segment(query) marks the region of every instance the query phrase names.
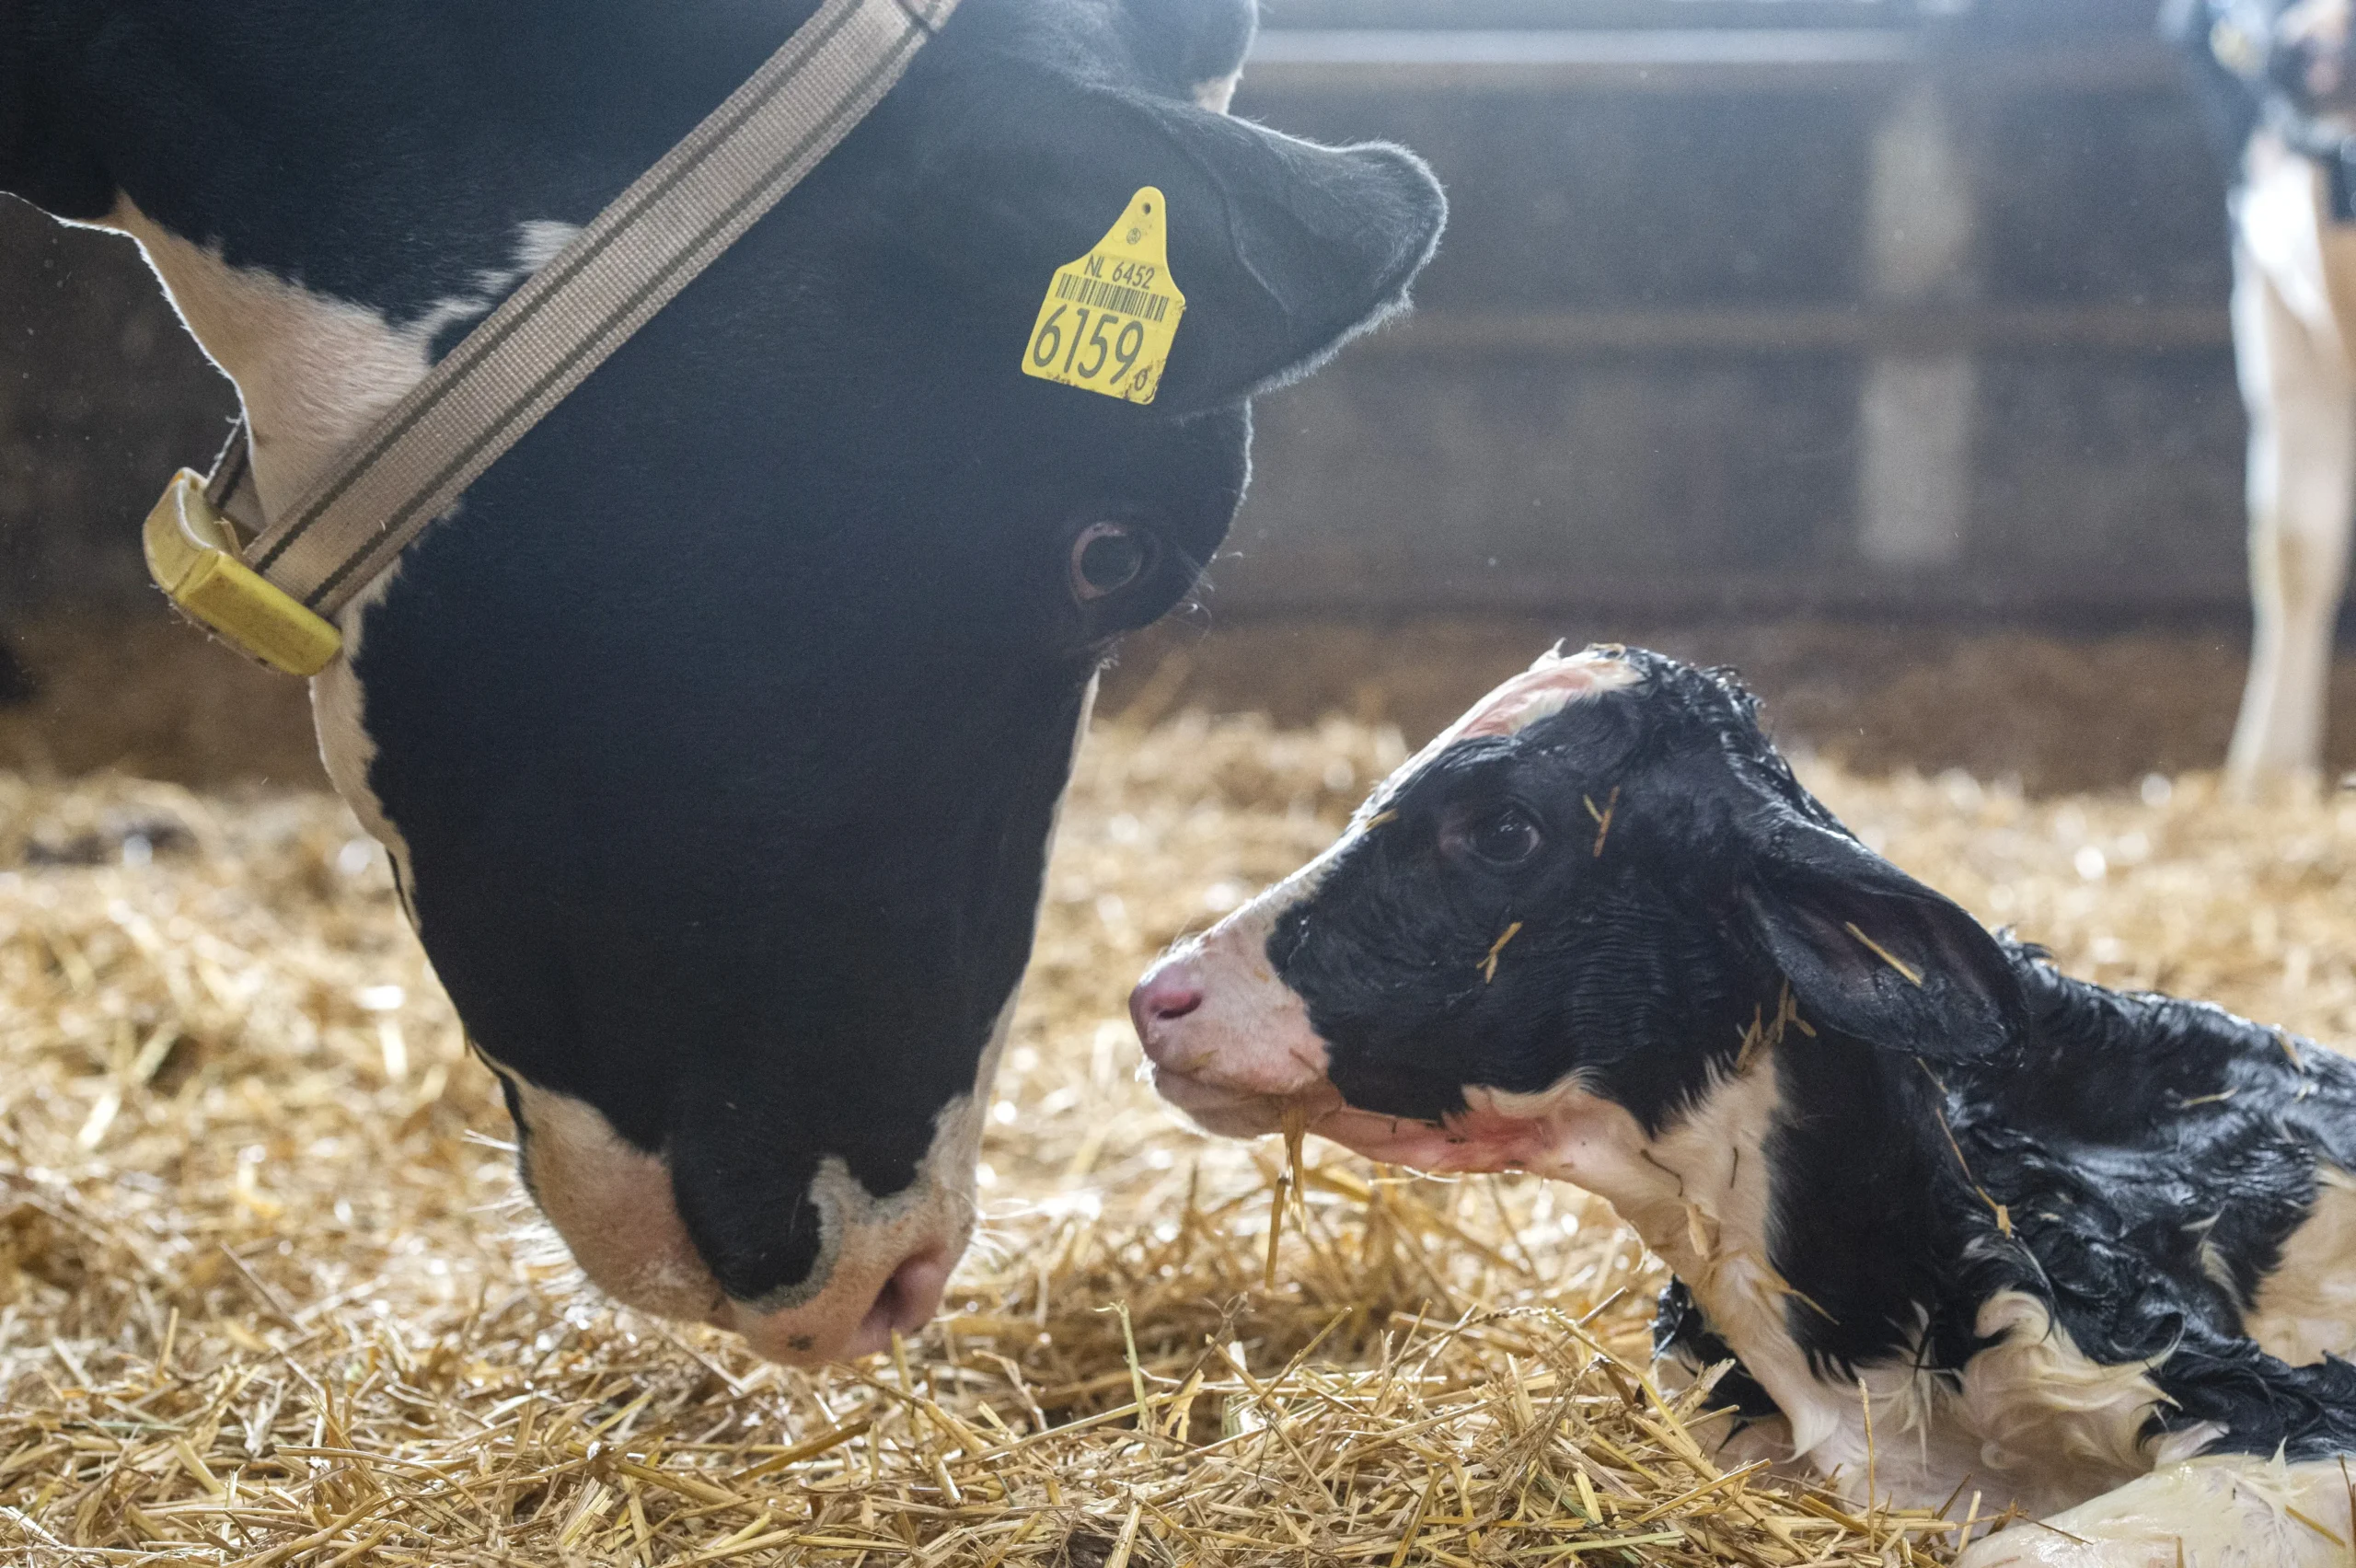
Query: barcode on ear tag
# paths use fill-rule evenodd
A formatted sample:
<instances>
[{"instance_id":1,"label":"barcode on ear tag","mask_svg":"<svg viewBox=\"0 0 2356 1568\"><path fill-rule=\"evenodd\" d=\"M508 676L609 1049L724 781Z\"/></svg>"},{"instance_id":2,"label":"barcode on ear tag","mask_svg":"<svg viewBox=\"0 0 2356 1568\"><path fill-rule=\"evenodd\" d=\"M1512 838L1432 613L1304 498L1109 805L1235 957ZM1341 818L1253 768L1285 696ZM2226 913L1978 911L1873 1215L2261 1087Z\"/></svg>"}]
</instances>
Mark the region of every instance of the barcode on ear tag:
<instances>
[{"instance_id":1,"label":"barcode on ear tag","mask_svg":"<svg viewBox=\"0 0 2356 1568\"><path fill-rule=\"evenodd\" d=\"M1138 404L1153 402L1186 300L1170 275L1167 255L1167 207L1161 190L1150 186L1138 190L1112 230L1086 255L1055 272L1025 349L1022 368L1025 375Z\"/></svg>"}]
</instances>

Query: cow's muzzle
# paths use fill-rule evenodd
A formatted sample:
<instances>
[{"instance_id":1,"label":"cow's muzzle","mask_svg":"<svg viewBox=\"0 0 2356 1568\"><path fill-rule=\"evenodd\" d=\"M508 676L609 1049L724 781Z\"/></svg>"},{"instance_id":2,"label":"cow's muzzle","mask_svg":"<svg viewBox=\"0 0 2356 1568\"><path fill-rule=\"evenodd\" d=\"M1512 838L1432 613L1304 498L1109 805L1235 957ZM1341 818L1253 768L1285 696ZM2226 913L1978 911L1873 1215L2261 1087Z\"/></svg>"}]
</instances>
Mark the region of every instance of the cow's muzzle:
<instances>
[{"instance_id":1,"label":"cow's muzzle","mask_svg":"<svg viewBox=\"0 0 2356 1568\"><path fill-rule=\"evenodd\" d=\"M960 1185L955 1173L972 1171L971 1150L938 1150L909 1191L878 1205L832 1161L805 1199L825 1213L830 1239L818 1272L777 1304L731 1298L701 1255L681 1215L671 1172L663 1159L632 1147L587 1102L504 1076L513 1089L525 1183L589 1281L621 1305L668 1319L699 1321L740 1334L759 1355L789 1366L846 1360L889 1350L894 1333L914 1334L936 1314L952 1271L971 1238L973 1208L970 1182Z\"/></svg>"}]
</instances>

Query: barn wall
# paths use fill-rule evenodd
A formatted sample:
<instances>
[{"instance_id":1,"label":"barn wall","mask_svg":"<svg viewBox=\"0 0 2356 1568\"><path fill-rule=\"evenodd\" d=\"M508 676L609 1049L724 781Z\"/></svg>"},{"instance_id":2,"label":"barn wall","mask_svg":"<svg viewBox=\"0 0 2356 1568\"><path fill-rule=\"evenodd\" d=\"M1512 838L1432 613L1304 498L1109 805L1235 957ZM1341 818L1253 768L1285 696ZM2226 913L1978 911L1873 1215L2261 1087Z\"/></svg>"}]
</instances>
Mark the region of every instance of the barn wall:
<instances>
[{"instance_id":1,"label":"barn wall","mask_svg":"<svg viewBox=\"0 0 2356 1568\"><path fill-rule=\"evenodd\" d=\"M1450 186L1457 216L1412 320L1358 346L1317 378L1262 403L1258 485L1214 583L1221 613L1625 606L1661 611L1935 608L2007 616L2166 615L2240 601L2239 421L2225 332L2221 190L2198 120L2139 0L1985 0L1977 7L1861 0L1268 0L1271 25L1240 110L1322 138L1394 137L1426 153ZM234 405L121 240L57 226L0 200L0 619L74 605L152 607L136 556L136 519L174 466L208 459ZM1705 31L1699 25L1766 19L1771 29Z\"/></svg>"},{"instance_id":2,"label":"barn wall","mask_svg":"<svg viewBox=\"0 0 2356 1568\"><path fill-rule=\"evenodd\" d=\"M1936 29L1891 6L1792 4L1750 7L1779 23L1772 32L1462 35L1280 33L1239 102L1242 111L1322 138L1394 137L1428 156L1453 194L1455 224L1407 321L1261 408L1260 479L1210 602L1227 611L1600 607L1670 613L1931 610L2070 620L2230 610L2243 600L2240 413L2224 308L2228 272L2217 161L2145 6L2091 0L1981 10ZM1467 0L1476 24L1530 29L1571 15L1623 25L1642 5L1581 0ZM1412 26L1438 14L1419 0L1279 0L1276 15L1315 23L1380 15ZM1680 16L1735 10L1692 0Z\"/></svg>"},{"instance_id":3,"label":"barn wall","mask_svg":"<svg viewBox=\"0 0 2356 1568\"><path fill-rule=\"evenodd\" d=\"M133 245L115 236L64 228L18 202L0 196L0 618L64 607L110 611L153 606L138 549L137 525L174 469L185 463L203 467L220 447L236 403L230 388L189 340Z\"/></svg>"}]
</instances>

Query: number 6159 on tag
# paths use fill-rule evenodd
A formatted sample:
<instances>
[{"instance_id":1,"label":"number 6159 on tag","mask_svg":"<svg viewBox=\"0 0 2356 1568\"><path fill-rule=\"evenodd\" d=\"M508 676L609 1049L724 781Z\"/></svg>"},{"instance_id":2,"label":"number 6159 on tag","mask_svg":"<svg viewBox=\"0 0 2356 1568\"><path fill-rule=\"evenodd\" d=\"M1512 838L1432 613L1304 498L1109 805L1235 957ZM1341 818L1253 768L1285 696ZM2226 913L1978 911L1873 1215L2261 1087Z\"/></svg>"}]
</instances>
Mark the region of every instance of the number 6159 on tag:
<instances>
[{"instance_id":1,"label":"number 6159 on tag","mask_svg":"<svg viewBox=\"0 0 2356 1568\"><path fill-rule=\"evenodd\" d=\"M1140 405L1153 401L1186 301L1170 275L1166 253L1167 213L1161 191L1150 186L1139 189L1115 225L1091 252L1055 272L1029 338L1022 369L1027 375Z\"/></svg>"}]
</instances>

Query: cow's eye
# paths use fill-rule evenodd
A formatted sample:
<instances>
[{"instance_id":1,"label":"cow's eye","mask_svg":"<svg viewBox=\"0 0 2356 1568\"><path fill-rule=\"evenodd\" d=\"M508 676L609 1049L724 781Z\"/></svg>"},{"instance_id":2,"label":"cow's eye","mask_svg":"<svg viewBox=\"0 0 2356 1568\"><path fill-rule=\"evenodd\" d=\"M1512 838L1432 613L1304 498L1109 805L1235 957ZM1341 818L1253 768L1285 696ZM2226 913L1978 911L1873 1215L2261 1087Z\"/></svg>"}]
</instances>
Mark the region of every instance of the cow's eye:
<instances>
[{"instance_id":1,"label":"cow's eye","mask_svg":"<svg viewBox=\"0 0 2356 1568\"><path fill-rule=\"evenodd\" d=\"M1132 585L1145 574L1152 560L1154 546L1151 535L1129 524L1101 522L1085 528L1073 542L1070 561L1071 589L1082 603L1103 598Z\"/></svg>"},{"instance_id":2,"label":"cow's eye","mask_svg":"<svg viewBox=\"0 0 2356 1568\"><path fill-rule=\"evenodd\" d=\"M1527 862L1542 849L1544 838L1537 824L1522 807L1508 803L1464 820L1445 836L1449 847L1472 860L1492 868L1509 868Z\"/></svg>"}]
</instances>

